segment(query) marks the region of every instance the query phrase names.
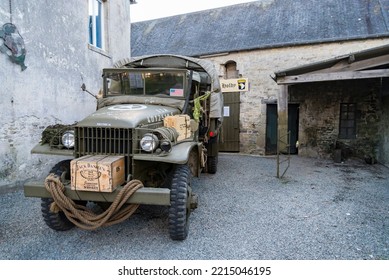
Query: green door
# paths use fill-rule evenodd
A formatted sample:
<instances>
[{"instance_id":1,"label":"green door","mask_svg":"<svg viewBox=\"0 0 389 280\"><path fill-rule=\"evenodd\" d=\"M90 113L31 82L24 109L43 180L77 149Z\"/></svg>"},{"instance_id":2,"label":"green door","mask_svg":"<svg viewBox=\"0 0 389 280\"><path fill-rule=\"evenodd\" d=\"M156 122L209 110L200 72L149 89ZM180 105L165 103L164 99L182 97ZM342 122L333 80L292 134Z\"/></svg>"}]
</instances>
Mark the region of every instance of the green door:
<instances>
[{"instance_id":1,"label":"green door","mask_svg":"<svg viewBox=\"0 0 389 280\"><path fill-rule=\"evenodd\" d=\"M222 136L220 140L221 141L219 149L220 151L229 152L240 152L239 127L240 105L240 92L231 92L229 93L223 93L224 101L224 115L222 129Z\"/></svg>"},{"instance_id":2,"label":"green door","mask_svg":"<svg viewBox=\"0 0 389 280\"><path fill-rule=\"evenodd\" d=\"M277 143L278 117L277 104L268 104L266 112L266 154L277 154ZM288 104L288 131L290 131L290 154L297 154L298 152L296 145L298 139L299 105L297 104Z\"/></svg>"},{"instance_id":3,"label":"green door","mask_svg":"<svg viewBox=\"0 0 389 280\"><path fill-rule=\"evenodd\" d=\"M290 153L293 154L297 154L298 150L296 146L296 142L298 141L298 133L299 113L299 105L297 104L289 104L288 107L288 129L290 132Z\"/></svg>"},{"instance_id":4,"label":"green door","mask_svg":"<svg viewBox=\"0 0 389 280\"><path fill-rule=\"evenodd\" d=\"M276 154L277 152L277 132L278 126L277 115L278 117L277 110L277 104L268 104L266 108L266 146L265 148L266 154Z\"/></svg>"}]
</instances>

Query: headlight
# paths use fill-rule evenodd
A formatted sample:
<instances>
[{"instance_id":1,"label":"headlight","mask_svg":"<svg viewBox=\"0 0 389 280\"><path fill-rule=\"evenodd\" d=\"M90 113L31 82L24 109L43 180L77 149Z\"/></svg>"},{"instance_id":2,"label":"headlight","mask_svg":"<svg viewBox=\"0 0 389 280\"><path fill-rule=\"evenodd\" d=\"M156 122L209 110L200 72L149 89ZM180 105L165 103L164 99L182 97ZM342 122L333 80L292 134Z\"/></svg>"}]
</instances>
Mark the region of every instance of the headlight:
<instances>
[{"instance_id":1,"label":"headlight","mask_svg":"<svg viewBox=\"0 0 389 280\"><path fill-rule=\"evenodd\" d=\"M69 149L69 148L73 148L75 143L74 131L65 131L62 137L62 143L65 147Z\"/></svg>"},{"instance_id":2,"label":"headlight","mask_svg":"<svg viewBox=\"0 0 389 280\"><path fill-rule=\"evenodd\" d=\"M158 147L159 141L156 135L155 135L151 133L146 133L140 141L140 145L142 149L143 150L147 152L151 152L155 150Z\"/></svg>"}]
</instances>

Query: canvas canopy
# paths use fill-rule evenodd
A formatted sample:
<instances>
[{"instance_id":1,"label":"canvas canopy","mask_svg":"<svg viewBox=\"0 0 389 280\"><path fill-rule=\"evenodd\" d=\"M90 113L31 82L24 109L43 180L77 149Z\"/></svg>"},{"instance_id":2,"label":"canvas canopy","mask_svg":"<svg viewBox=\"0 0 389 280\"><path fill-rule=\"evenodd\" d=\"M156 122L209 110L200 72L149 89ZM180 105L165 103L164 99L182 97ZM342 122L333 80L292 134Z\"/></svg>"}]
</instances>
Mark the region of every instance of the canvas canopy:
<instances>
[{"instance_id":1,"label":"canvas canopy","mask_svg":"<svg viewBox=\"0 0 389 280\"><path fill-rule=\"evenodd\" d=\"M114 64L114 67L119 68L125 67L128 68L175 68L192 70L198 72L206 72L211 80L211 90L212 92L210 98L210 118L217 118L221 120L223 117L223 98L220 87L219 76L217 71L214 65L211 61L202 59L178 55L162 54L164 55L152 55L128 58L119 61Z\"/></svg>"}]
</instances>

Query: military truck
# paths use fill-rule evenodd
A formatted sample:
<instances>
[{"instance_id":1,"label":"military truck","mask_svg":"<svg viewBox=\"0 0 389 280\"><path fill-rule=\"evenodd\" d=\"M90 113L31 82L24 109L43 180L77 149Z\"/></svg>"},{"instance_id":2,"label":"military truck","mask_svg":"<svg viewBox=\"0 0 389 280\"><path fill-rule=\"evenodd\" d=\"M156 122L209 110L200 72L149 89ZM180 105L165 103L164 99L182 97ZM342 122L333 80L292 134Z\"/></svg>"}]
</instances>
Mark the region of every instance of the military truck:
<instances>
[{"instance_id":1,"label":"military truck","mask_svg":"<svg viewBox=\"0 0 389 280\"><path fill-rule=\"evenodd\" d=\"M42 134L42 140L32 149L32 153L40 154L69 156L69 159L58 162L49 173L57 176L59 183L54 184L53 191L48 188L50 181L29 181L24 186L24 196L41 198L41 209L44 220L47 226L57 231L67 230L81 223L78 213L71 213L70 209L80 211L87 203L98 204L107 212L112 208L123 188L131 182L137 182L138 188L119 202L120 208L132 205L144 205L167 208L170 237L174 240L185 240L188 234L190 212L197 207L197 196L192 192L191 183L192 176L200 176L203 172L213 173L217 172L219 135L223 117L223 99L220 89L218 73L210 61L177 55L152 55L121 60L113 68L103 69L102 79L103 83L97 103L96 111L77 123L69 125L56 124L45 129ZM58 204L68 198L72 204L65 209L53 209L53 202ZM62 187L64 196L56 194Z\"/></svg>"}]
</instances>

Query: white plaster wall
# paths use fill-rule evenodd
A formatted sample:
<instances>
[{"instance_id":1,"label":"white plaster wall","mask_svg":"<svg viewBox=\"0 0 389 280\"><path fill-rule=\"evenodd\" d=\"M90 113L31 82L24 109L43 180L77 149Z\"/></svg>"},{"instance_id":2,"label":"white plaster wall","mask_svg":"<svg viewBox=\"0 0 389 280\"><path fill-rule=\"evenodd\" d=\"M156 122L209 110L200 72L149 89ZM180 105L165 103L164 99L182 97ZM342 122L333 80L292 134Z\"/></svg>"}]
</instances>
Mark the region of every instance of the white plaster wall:
<instances>
[{"instance_id":1,"label":"white plaster wall","mask_svg":"<svg viewBox=\"0 0 389 280\"><path fill-rule=\"evenodd\" d=\"M334 43L267 49L232 53L225 55L207 58L222 68L225 63L232 60L237 63L237 68L242 76L249 79L249 92L241 92L240 129L240 140L241 144L240 153L258 154L262 156L265 152L266 126L266 101L277 100L277 94L280 87L270 78L276 72L290 68L334 58L335 57L383 45L389 43L389 39L372 39L368 40L352 41Z\"/></svg>"},{"instance_id":2,"label":"white plaster wall","mask_svg":"<svg viewBox=\"0 0 389 280\"><path fill-rule=\"evenodd\" d=\"M27 53L25 63L28 68L22 72L20 66L11 62L5 54L0 52L0 187L19 186L27 179L45 177L49 169L62 158L29 154L32 147L39 142L42 130L48 125L58 123L70 124L81 119L95 110L96 103L94 98L81 90L81 86L84 82L90 92L97 93L101 87L101 71L103 67L111 67L114 62L130 55L130 20L129 13L130 5L128 0L105 1L108 17L106 24L108 39L106 52L100 53L88 48L88 1L67 1L63 0L55 1L21 1L12 1L13 20L24 40ZM0 26L9 21L9 10L8 1L1 1L0 6Z\"/></svg>"}]
</instances>

